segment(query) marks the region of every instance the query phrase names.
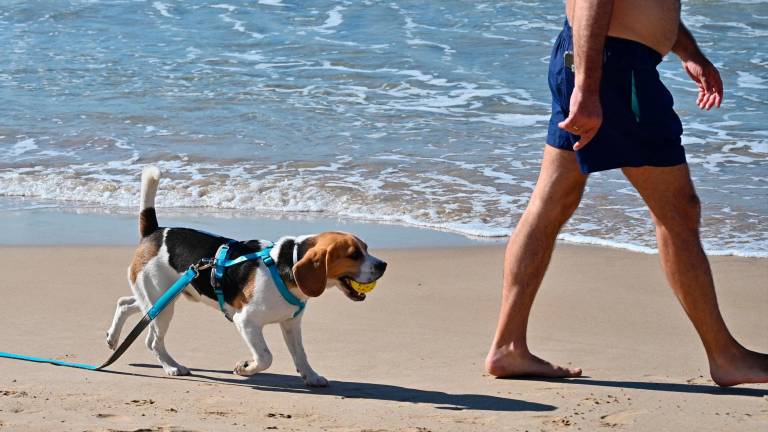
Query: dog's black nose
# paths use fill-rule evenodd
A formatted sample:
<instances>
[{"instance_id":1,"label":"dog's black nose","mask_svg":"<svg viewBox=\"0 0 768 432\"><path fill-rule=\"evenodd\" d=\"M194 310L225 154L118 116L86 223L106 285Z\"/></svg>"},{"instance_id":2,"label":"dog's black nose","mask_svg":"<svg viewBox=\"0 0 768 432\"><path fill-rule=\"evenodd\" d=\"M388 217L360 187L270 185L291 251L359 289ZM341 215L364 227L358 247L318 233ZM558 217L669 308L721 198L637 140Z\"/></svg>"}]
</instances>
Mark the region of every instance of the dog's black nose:
<instances>
[{"instance_id":1,"label":"dog's black nose","mask_svg":"<svg viewBox=\"0 0 768 432\"><path fill-rule=\"evenodd\" d=\"M383 261L380 261L374 265L376 271L382 273L386 270L387 267L387 263Z\"/></svg>"}]
</instances>

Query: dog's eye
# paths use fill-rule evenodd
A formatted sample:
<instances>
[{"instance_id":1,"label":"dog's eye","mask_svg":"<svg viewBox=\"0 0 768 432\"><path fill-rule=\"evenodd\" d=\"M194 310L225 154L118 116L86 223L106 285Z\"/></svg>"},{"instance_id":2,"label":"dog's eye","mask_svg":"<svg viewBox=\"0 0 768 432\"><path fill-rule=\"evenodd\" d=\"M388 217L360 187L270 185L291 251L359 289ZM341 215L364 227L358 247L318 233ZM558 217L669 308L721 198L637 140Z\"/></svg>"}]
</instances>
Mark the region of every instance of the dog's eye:
<instances>
[{"instance_id":1,"label":"dog's eye","mask_svg":"<svg viewBox=\"0 0 768 432\"><path fill-rule=\"evenodd\" d=\"M356 250L349 255L348 258L354 260L359 260L363 258L363 255L361 251L356 249Z\"/></svg>"}]
</instances>

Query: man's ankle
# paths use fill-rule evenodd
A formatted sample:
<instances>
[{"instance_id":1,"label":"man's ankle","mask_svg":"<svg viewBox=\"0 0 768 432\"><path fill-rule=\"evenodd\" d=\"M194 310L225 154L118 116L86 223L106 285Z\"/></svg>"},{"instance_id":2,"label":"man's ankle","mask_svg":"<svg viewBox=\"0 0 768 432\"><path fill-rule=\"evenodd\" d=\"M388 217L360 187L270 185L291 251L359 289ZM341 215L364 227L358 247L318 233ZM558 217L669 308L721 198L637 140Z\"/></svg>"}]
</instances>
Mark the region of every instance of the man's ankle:
<instances>
[{"instance_id":1,"label":"man's ankle","mask_svg":"<svg viewBox=\"0 0 768 432\"><path fill-rule=\"evenodd\" d=\"M709 363L711 366L722 367L727 367L729 363L737 361L749 351L734 339L728 343L723 343L711 348L706 349Z\"/></svg>"},{"instance_id":2,"label":"man's ankle","mask_svg":"<svg viewBox=\"0 0 768 432\"><path fill-rule=\"evenodd\" d=\"M490 351L499 355L514 354L526 354L530 353L527 346L526 342L509 342L505 343L494 343Z\"/></svg>"}]
</instances>

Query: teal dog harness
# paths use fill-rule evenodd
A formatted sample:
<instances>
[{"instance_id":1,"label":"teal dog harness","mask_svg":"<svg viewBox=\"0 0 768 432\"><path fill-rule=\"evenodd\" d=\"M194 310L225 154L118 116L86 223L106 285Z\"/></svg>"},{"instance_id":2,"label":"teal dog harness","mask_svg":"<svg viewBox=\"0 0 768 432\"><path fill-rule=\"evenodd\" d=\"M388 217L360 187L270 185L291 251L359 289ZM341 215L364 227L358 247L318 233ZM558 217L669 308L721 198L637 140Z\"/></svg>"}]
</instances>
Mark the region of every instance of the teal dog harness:
<instances>
[{"instance_id":1,"label":"teal dog harness","mask_svg":"<svg viewBox=\"0 0 768 432\"><path fill-rule=\"evenodd\" d=\"M269 245L260 251L240 256L234 259L229 259L230 245L237 243L234 241L230 241L220 246L212 263L213 269L211 273L211 284L214 289L220 309L227 319L233 321L225 308L224 295L222 288L222 282L227 268L234 266L247 261L261 261L267 268L279 293L288 303L298 307L293 317L297 316L304 310L306 303L293 294L288 288L280 275L275 262L270 253L274 245Z\"/></svg>"}]
</instances>

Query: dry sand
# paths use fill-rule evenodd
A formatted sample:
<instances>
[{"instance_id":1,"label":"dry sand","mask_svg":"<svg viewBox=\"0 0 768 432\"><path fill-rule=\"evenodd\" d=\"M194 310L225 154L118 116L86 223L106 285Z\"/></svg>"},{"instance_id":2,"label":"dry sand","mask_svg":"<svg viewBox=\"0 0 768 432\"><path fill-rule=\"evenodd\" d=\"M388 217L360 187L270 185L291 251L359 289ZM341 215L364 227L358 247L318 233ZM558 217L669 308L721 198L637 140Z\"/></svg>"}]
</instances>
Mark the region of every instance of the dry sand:
<instances>
[{"instance_id":1,"label":"dry sand","mask_svg":"<svg viewBox=\"0 0 768 432\"><path fill-rule=\"evenodd\" d=\"M382 250L378 255L390 262L389 272L364 304L352 303L334 290L309 303L304 322L305 343L312 365L332 382L327 389L307 389L296 375L278 329L269 327L266 337L276 358L271 370L248 379L230 373L236 361L247 358L248 351L231 325L215 310L181 299L166 342L172 356L193 370L193 377L166 378L140 339L107 374L4 359L0 359L0 431L108 431L254 430L403 431L610 430L768 430L768 384L719 389L709 379L703 349L660 272L656 257L611 249L560 245L533 312L529 340L535 352L553 361L584 368L586 378L569 380L496 380L484 374L482 367L497 315L503 249L499 247L445 249ZM125 247L0 247L1 301L0 350L99 364L109 354L104 339L117 297L129 293L124 274L133 249ZM768 259L712 258L722 310L733 332L748 347L768 352Z\"/></svg>"}]
</instances>

